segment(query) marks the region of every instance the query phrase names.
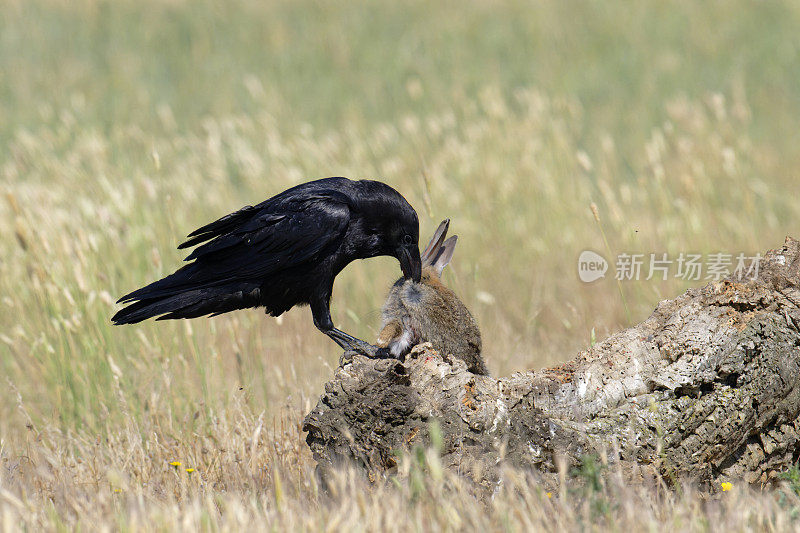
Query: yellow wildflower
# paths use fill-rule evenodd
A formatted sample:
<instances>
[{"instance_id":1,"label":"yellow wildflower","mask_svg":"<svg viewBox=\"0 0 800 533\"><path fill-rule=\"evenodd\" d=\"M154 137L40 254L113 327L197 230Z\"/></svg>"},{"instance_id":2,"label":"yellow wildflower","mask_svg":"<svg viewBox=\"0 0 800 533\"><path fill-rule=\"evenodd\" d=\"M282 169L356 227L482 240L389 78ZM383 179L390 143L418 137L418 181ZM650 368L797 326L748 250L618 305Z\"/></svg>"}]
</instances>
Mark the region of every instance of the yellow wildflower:
<instances>
[{"instance_id":1,"label":"yellow wildflower","mask_svg":"<svg viewBox=\"0 0 800 533\"><path fill-rule=\"evenodd\" d=\"M733 487L732 483L728 482L722 482L721 484L721 488L723 492L725 492L731 490Z\"/></svg>"},{"instance_id":2,"label":"yellow wildflower","mask_svg":"<svg viewBox=\"0 0 800 533\"><path fill-rule=\"evenodd\" d=\"M181 466L182 463L179 461L173 461L169 463L172 466L176 468Z\"/></svg>"},{"instance_id":3,"label":"yellow wildflower","mask_svg":"<svg viewBox=\"0 0 800 533\"><path fill-rule=\"evenodd\" d=\"M196 470L193 468L185 468L186 472L190 474Z\"/></svg>"},{"instance_id":4,"label":"yellow wildflower","mask_svg":"<svg viewBox=\"0 0 800 533\"><path fill-rule=\"evenodd\" d=\"M547 492L546 494L549 499L552 498L552 492Z\"/></svg>"}]
</instances>

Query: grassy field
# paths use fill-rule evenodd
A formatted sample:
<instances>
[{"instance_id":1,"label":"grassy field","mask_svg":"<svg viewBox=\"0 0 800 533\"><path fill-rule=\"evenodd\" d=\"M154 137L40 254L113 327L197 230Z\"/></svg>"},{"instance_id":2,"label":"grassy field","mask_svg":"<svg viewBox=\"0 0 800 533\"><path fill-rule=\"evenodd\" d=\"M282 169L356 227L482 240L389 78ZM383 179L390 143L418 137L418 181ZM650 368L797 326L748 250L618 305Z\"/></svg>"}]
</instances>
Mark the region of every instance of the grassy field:
<instances>
[{"instance_id":1,"label":"grassy field","mask_svg":"<svg viewBox=\"0 0 800 533\"><path fill-rule=\"evenodd\" d=\"M592 490L547 495L522 473L513 471L492 502L478 505L461 482L440 471L430 450L425 465L407 457L395 481L370 487L345 474L331 496L320 495L300 424L333 373L339 354L334 344L313 329L308 309L295 309L277 321L253 310L210 319L111 327L116 297L177 268L184 256L174 247L197 226L307 179L333 175L380 178L399 189L419 211L424 239L447 216L461 239L446 280L472 310L483 332L486 363L495 375L545 366L570 358L593 341L645 318L658 302L704 282L676 279L615 283L612 272L594 284L580 283L576 268L579 252L589 248L611 258L618 253L761 253L798 234L800 7L794 2L538 2L535 6L513 1L458 2L318 1L1 1L0 6L0 351L0 529L240 530L247 526L278 530L640 529L719 530L799 528L797 500L792 490L764 491L737 485L727 493L624 486L611 472ZM333 308L336 325L365 339L375 338L383 298L399 271L396 261L381 257L349 266L337 280Z\"/></svg>"}]
</instances>

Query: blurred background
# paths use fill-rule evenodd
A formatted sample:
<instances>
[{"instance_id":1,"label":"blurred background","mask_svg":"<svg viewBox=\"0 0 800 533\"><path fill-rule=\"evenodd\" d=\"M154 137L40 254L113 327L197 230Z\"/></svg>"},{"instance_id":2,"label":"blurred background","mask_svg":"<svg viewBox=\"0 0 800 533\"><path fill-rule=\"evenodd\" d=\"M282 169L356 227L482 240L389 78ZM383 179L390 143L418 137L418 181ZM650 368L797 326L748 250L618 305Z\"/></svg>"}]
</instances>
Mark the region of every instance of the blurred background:
<instances>
[{"instance_id":1,"label":"blurred background","mask_svg":"<svg viewBox=\"0 0 800 533\"><path fill-rule=\"evenodd\" d=\"M215 318L111 327L117 297L178 268L185 254L175 249L189 231L244 205L256 203L299 182L332 175L381 179L400 190L419 211L424 242L446 216L461 240L444 280L463 298L482 328L486 363L496 376L566 361L596 340L646 318L659 301L706 282L675 279L615 283L613 265L605 278L587 285L577 278L577 255L589 248L611 259L618 253L762 253L798 233L800 76L800 5L793 2L657 2L485 1L481 2L297 1L5 1L0 19L0 365L0 432L9 444L28 440L25 424L112 434L123 420L174 420L195 431L237 397L268 417L287 412L294 424L312 407L341 355L334 343L314 329L308 308L295 309L278 320L250 310ZM399 269L395 259L381 258L351 264L337 279L333 302L334 322L346 331L373 340L380 325L380 306Z\"/></svg>"}]
</instances>

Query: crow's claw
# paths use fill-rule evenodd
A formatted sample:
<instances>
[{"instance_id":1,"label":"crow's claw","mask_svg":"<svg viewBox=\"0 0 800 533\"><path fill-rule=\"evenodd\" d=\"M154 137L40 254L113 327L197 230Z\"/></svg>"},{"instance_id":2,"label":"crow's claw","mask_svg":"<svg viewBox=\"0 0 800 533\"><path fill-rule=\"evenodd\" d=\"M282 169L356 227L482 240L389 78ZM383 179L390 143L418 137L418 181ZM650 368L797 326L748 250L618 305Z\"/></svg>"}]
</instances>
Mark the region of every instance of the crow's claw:
<instances>
[{"instance_id":1,"label":"crow's claw","mask_svg":"<svg viewBox=\"0 0 800 533\"><path fill-rule=\"evenodd\" d=\"M341 347L346 353L351 352L363 355L370 358L386 357L385 353L389 352L384 348L380 348L350 335L335 328L324 332Z\"/></svg>"},{"instance_id":2,"label":"crow's claw","mask_svg":"<svg viewBox=\"0 0 800 533\"><path fill-rule=\"evenodd\" d=\"M342 354L339 359L339 367L341 367L348 363L352 362L353 358L357 353L357 352L350 350L345 350Z\"/></svg>"},{"instance_id":3,"label":"crow's claw","mask_svg":"<svg viewBox=\"0 0 800 533\"><path fill-rule=\"evenodd\" d=\"M339 362L339 366L352 362L355 355L361 355L373 359L395 359L388 348L375 346L360 340L361 344L347 348L345 350L340 357Z\"/></svg>"}]
</instances>

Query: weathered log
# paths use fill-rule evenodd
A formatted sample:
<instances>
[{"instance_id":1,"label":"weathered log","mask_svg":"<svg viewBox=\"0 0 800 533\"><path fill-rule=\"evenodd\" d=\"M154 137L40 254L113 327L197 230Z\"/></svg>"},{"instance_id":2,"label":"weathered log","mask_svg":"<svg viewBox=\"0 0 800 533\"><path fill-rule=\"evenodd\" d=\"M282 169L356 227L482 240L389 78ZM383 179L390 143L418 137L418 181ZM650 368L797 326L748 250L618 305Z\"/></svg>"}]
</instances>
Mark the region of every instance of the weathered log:
<instances>
[{"instance_id":1,"label":"weathered log","mask_svg":"<svg viewBox=\"0 0 800 533\"><path fill-rule=\"evenodd\" d=\"M446 466L471 475L475 481L488 487L496 480L498 464L508 464L536 470L545 480L554 480L559 464L576 464L585 455L596 454L618 464L633 477L646 473L705 482L733 479L764 483L798 459L800 446L800 242L787 237L784 246L763 256L755 279L738 280L732 277L690 290L675 299L660 302L647 320L583 351L575 359L557 367L500 378L472 375L461 361L440 355L424 344L417 347L402 361L355 356L336 371L320 400L304 421L308 444L322 469L350 460L375 474L395 467L396 451L430 443L433 419L442 435L442 460Z\"/></svg>"}]
</instances>

